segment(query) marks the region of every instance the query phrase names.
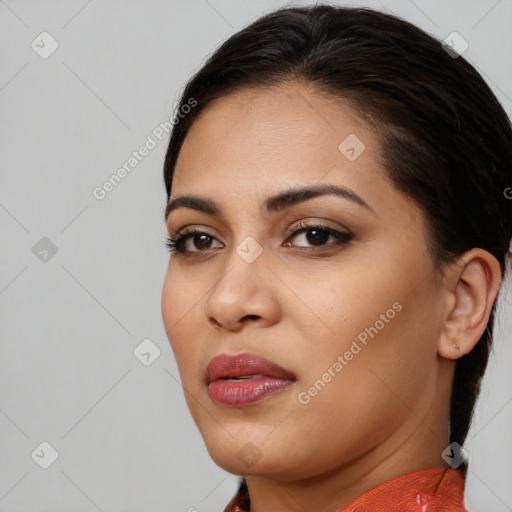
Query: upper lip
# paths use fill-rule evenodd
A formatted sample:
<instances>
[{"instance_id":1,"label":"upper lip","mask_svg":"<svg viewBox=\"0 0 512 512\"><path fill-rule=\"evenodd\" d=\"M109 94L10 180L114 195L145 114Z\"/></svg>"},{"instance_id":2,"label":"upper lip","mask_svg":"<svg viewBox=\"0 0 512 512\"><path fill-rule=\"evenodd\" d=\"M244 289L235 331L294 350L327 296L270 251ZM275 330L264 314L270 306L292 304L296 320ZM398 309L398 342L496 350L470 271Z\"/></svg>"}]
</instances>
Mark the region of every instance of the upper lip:
<instances>
[{"instance_id":1,"label":"upper lip","mask_svg":"<svg viewBox=\"0 0 512 512\"><path fill-rule=\"evenodd\" d=\"M248 353L243 354L235 355L222 354L213 358L209 363L206 369L206 378L208 383L221 378L237 377L255 375L264 375L270 377L289 380L296 380L295 374L285 369L273 362L259 356Z\"/></svg>"}]
</instances>

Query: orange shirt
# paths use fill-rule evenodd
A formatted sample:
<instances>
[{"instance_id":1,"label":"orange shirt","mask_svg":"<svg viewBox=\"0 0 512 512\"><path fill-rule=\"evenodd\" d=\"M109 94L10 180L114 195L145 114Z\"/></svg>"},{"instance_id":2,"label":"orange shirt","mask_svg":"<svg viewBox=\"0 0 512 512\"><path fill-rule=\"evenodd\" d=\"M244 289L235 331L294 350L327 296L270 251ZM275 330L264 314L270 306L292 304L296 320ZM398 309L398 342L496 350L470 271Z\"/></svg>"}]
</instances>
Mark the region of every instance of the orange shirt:
<instances>
[{"instance_id":1,"label":"orange shirt","mask_svg":"<svg viewBox=\"0 0 512 512\"><path fill-rule=\"evenodd\" d=\"M462 471L450 468L445 470L438 468L421 470L402 475L386 482L365 493L349 504L337 512L467 512L463 500L465 477ZM249 499L246 487L242 486L223 512L249 512Z\"/></svg>"}]
</instances>

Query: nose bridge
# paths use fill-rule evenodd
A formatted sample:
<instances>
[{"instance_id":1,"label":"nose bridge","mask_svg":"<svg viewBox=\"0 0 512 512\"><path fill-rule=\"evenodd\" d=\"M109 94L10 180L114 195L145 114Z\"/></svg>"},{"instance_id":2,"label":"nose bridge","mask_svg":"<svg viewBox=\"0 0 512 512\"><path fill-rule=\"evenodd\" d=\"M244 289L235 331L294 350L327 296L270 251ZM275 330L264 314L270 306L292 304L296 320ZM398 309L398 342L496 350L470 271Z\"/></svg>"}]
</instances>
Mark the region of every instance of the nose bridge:
<instances>
[{"instance_id":1,"label":"nose bridge","mask_svg":"<svg viewBox=\"0 0 512 512\"><path fill-rule=\"evenodd\" d=\"M232 302L234 303L238 300L245 299L245 295L251 296L263 284L261 268L264 264L263 251L262 245L257 242L255 238L249 236L242 239L243 240L229 250L229 254L225 261L224 272L212 289L210 297L214 294L222 294L226 296L223 300L229 300L229 295L233 296Z\"/></svg>"},{"instance_id":2,"label":"nose bridge","mask_svg":"<svg viewBox=\"0 0 512 512\"><path fill-rule=\"evenodd\" d=\"M225 262L224 271L212 288L206 298L204 308L205 314L208 320L216 324L220 324L227 328L240 322L244 317L261 318L271 322L275 317L278 307L277 299L268 280L273 274L264 272L266 264L262 245L253 236L246 236L242 241L232 248Z\"/></svg>"}]
</instances>

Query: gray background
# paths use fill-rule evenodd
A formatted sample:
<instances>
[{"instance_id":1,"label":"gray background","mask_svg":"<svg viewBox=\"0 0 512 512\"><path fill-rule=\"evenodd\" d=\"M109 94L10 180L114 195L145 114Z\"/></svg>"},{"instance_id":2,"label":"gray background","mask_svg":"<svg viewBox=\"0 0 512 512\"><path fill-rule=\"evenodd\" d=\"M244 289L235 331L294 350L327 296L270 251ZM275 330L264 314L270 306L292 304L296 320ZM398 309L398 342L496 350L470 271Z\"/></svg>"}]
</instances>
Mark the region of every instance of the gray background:
<instances>
[{"instance_id":1,"label":"gray background","mask_svg":"<svg viewBox=\"0 0 512 512\"><path fill-rule=\"evenodd\" d=\"M92 195L172 113L182 86L220 42L260 15L285 3L280 1L191 0L187 1L46 1L0 0L0 74L1 164L0 219L2 246L0 273L1 340L0 361L0 511L188 511L221 511L236 489L237 479L217 467L210 459L186 407L176 367L161 321L160 295L168 257L163 244L166 234L162 216L165 199L162 171L166 137L101 201ZM467 480L466 501L470 511L512 511L512 445L509 433L512 422L511 349L510 345L512 292L504 288L496 330L495 348L466 448L470 454L470 473ZM442 39L455 30L470 43L465 56L478 68L510 114L512 110L512 0L404 1L352 2L397 13ZM162 353L147 366L134 356L133 350L148 337ZM34 40L48 50L50 40L37 37L45 30L58 42L58 49L45 60L30 46ZM45 470L37 464L49 461L50 451L38 445L45 440L58 452L58 458ZM44 236L58 249L55 255L45 253Z\"/></svg>"}]
</instances>

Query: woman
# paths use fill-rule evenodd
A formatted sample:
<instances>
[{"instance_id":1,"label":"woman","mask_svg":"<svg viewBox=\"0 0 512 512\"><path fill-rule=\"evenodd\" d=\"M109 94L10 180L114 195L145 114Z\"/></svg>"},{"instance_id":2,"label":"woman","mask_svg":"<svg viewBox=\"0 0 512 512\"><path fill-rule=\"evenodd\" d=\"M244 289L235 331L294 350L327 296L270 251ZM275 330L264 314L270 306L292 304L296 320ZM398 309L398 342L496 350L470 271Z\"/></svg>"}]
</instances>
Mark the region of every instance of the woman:
<instances>
[{"instance_id":1,"label":"woman","mask_svg":"<svg viewBox=\"0 0 512 512\"><path fill-rule=\"evenodd\" d=\"M512 233L511 204L505 192L512 182L512 129L502 107L476 70L454 51L407 22L371 9L321 6L282 9L266 15L225 42L186 85L178 110L184 114L174 127L165 161L164 174L168 200L166 218L171 255L162 295L162 317L179 369L188 405L213 460L226 471L243 476L239 491L225 511L462 511L466 461L463 446L491 344L494 315Z\"/></svg>"}]
</instances>

